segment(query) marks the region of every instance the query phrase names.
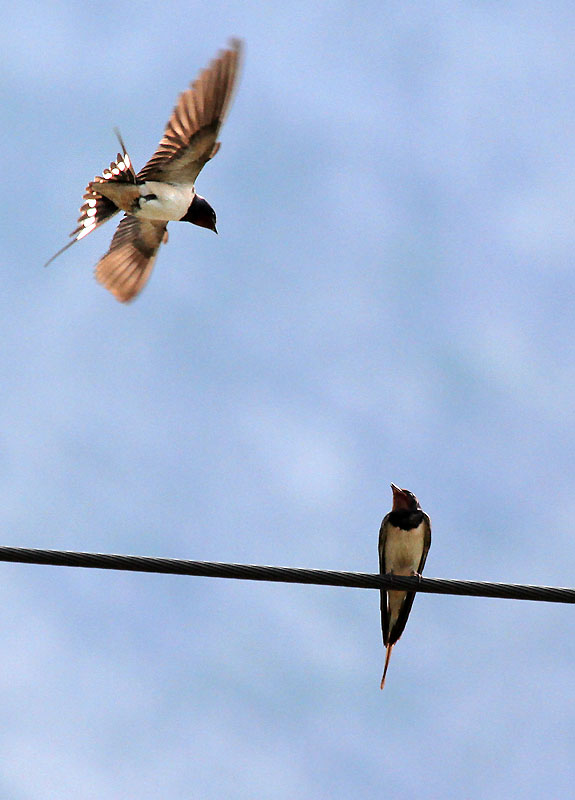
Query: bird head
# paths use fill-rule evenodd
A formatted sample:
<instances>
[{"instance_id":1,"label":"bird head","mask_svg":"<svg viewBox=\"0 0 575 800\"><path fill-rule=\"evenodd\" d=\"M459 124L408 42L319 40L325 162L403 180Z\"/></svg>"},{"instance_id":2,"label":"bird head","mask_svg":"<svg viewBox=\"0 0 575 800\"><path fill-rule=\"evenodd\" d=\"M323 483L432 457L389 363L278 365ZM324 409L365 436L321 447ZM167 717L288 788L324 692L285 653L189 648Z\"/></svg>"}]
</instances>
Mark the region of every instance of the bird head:
<instances>
[{"instance_id":1,"label":"bird head","mask_svg":"<svg viewBox=\"0 0 575 800\"><path fill-rule=\"evenodd\" d=\"M186 213L179 221L187 221L199 226L209 229L217 233L216 224L216 216L215 212L208 202L202 196L195 195Z\"/></svg>"},{"instance_id":2,"label":"bird head","mask_svg":"<svg viewBox=\"0 0 575 800\"><path fill-rule=\"evenodd\" d=\"M395 511L404 509L410 511L420 510L419 502L417 498L413 493L406 489L401 489L392 483L391 487L393 495L393 503L392 510Z\"/></svg>"}]
</instances>

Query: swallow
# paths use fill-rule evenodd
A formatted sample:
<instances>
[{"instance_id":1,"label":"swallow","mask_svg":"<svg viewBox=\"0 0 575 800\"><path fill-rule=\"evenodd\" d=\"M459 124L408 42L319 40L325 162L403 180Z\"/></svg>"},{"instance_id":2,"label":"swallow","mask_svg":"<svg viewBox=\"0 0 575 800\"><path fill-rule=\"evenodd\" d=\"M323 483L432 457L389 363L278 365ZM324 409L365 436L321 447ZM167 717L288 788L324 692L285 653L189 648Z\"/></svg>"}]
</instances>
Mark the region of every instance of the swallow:
<instances>
[{"instance_id":1,"label":"swallow","mask_svg":"<svg viewBox=\"0 0 575 800\"><path fill-rule=\"evenodd\" d=\"M218 134L230 105L237 79L242 48L241 42L234 38L229 44L179 97L156 151L140 172L136 174L119 132L115 131L122 149L114 162L86 186L77 226L70 236L72 240L49 260L46 266L73 244L86 236L121 210L124 214L107 252L95 267L95 278L121 302L131 301L142 289L150 276L160 245L168 240L167 225L169 221L189 222L217 233L215 212L208 202L196 192L195 182L202 168L219 150Z\"/></svg>"},{"instance_id":2,"label":"swallow","mask_svg":"<svg viewBox=\"0 0 575 800\"><path fill-rule=\"evenodd\" d=\"M416 496L409 491L391 484L393 499L392 509L383 519L379 535L379 556L380 574L391 574L407 576L421 576L431 543L431 525L429 516L423 512ZM415 592L392 590L381 590L380 595L381 619L383 642L386 648L385 666L380 686L383 690L392 649L404 630L415 596Z\"/></svg>"}]
</instances>

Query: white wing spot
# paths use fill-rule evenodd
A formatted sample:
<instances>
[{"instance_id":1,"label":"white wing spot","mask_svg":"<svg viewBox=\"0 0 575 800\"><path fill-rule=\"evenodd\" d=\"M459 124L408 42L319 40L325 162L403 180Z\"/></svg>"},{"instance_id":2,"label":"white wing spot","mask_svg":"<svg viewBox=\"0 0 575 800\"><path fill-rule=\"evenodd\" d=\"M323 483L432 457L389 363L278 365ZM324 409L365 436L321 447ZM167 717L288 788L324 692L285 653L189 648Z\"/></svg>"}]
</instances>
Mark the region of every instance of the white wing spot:
<instances>
[{"instance_id":1,"label":"white wing spot","mask_svg":"<svg viewBox=\"0 0 575 800\"><path fill-rule=\"evenodd\" d=\"M88 234L96 227L92 219L84 221L85 228L77 235L76 240L77 241L81 239Z\"/></svg>"}]
</instances>

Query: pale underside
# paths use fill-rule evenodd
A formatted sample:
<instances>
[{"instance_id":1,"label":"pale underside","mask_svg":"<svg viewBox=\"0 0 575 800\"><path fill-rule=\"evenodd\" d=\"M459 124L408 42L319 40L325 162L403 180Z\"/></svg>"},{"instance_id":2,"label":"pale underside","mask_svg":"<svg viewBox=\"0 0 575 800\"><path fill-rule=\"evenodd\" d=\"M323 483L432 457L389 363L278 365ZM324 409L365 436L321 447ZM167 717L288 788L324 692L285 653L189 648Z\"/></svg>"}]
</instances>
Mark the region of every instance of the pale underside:
<instances>
[{"instance_id":1,"label":"pale underside","mask_svg":"<svg viewBox=\"0 0 575 800\"><path fill-rule=\"evenodd\" d=\"M385 563L393 566L392 570L393 574L409 576L418 571L425 544L425 520L416 528L408 531L389 525L385 545ZM405 591L389 590L387 594L390 623L388 628L392 629L400 613L407 593Z\"/></svg>"},{"instance_id":2,"label":"pale underside","mask_svg":"<svg viewBox=\"0 0 575 800\"><path fill-rule=\"evenodd\" d=\"M141 218L166 222L181 220L188 210L196 193L193 185L187 184L167 183L155 181L148 181L141 184L132 184L105 182L96 182L92 184L94 190L111 200L117 207L134 216Z\"/></svg>"}]
</instances>

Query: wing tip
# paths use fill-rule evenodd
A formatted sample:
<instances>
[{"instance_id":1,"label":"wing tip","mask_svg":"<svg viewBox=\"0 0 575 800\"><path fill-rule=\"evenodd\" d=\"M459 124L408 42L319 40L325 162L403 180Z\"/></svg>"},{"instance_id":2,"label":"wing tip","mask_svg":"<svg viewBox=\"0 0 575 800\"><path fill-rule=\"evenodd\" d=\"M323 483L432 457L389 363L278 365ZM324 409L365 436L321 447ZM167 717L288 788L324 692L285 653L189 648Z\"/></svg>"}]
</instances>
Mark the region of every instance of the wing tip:
<instances>
[{"instance_id":1,"label":"wing tip","mask_svg":"<svg viewBox=\"0 0 575 800\"><path fill-rule=\"evenodd\" d=\"M244 41L241 37L237 36L231 36L228 41L228 49L234 50L239 52L243 50L244 46L245 46Z\"/></svg>"}]
</instances>

